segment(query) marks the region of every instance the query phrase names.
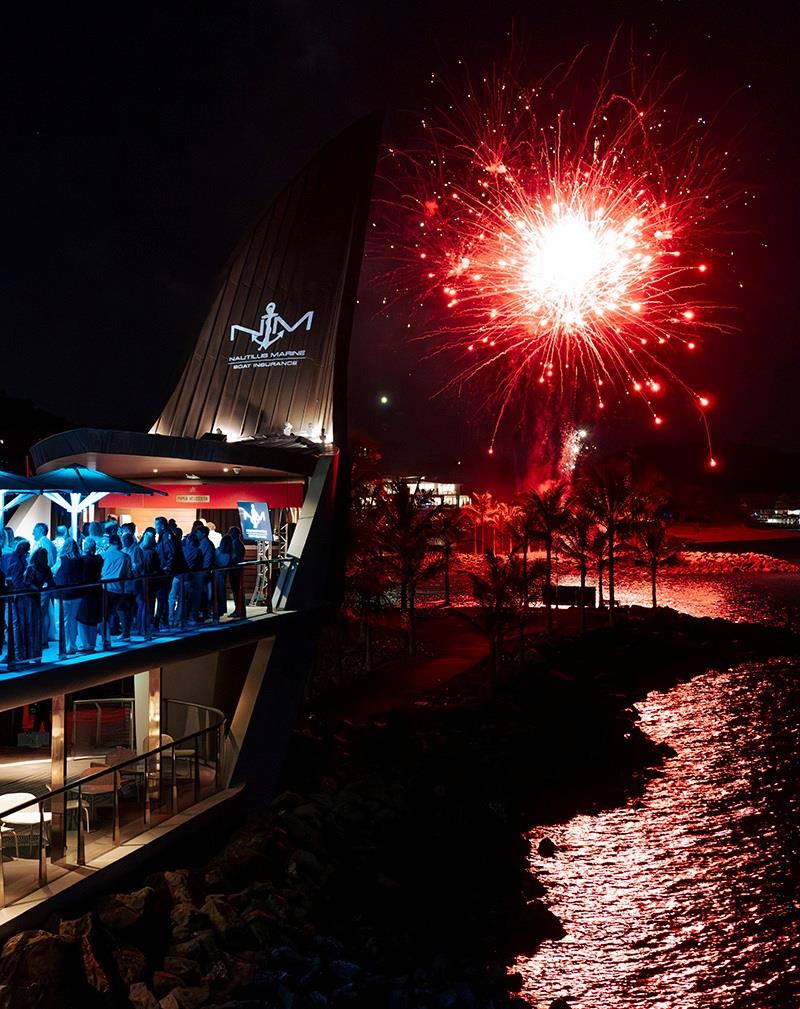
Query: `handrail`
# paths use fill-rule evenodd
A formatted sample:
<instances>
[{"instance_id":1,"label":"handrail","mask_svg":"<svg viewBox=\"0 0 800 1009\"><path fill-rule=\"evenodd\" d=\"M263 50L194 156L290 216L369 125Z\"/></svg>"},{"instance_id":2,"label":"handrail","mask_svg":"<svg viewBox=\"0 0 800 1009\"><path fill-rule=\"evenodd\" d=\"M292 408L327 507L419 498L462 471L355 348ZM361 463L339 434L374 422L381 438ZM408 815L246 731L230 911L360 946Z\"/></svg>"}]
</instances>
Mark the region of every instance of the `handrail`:
<instances>
[{"instance_id":1,"label":"handrail","mask_svg":"<svg viewBox=\"0 0 800 1009\"><path fill-rule=\"evenodd\" d=\"M219 721L202 729L145 752L117 763L100 768L93 774L82 776L48 792L47 794L25 802L16 807L2 810L3 819L22 810L35 805L49 801L78 787L106 776L110 773L121 770L130 765L138 764L162 752L179 746L193 739L224 727L226 720L223 712L213 708L207 708L222 716ZM190 706L192 702L181 702ZM200 705L193 705L197 707L207 707Z\"/></svg>"},{"instance_id":2,"label":"handrail","mask_svg":"<svg viewBox=\"0 0 800 1009\"><path fill-rule=\"evenodd\" d=\"M131 584L134 591L136 582L147 581L193 575L207 575L238 570L246 567L267 565L276 566L285 564L289 558L268 558L245 561L234 565L204 569L192 569L175 572L159 572L151 574L131 574L126 577L114 576L87 583L49 586L41 589L33 588L6 590L0 596L0 600L9 601L12 597L52 595L68 591L73 592L101 588L107 584Z\"/></svg>"},{"instance_id":3,"label":"handrail","mask_svg":"<svg viewBox=\"0 0 800 1009\"><path fill-rule=\"evenodd\" d=\"M92 653L97 639L103 652L112 649L108 627L113 610L109 597L116 594L134 602L134 612L130 612L130 601L121 612L124 627L125 615L129 615L128 633L123 648L130 640L130 623L136 618L137 628L134 636L148 642L158 630L159 625L180 632L186 629L187 606L196 591L203 614L216 626L227 609L227 592L220 593L217 575L229 577L236 616L243 619L247 617L244 587L244 571L256 569L258 583L262 582L266 568L265 604L268 615L273 612L273 572L285 566L288 559L267 557L206 569L111 576L87 583L58 585L53 584L41 589L35 588L14 589L4 588L0 576L0 607L9 604L4 622L8 630L8 647L4 665L14 671L21 662L40 664L47 641L32 653L23 636L19 641L25 647L20 656L15 627L19 618L19 606L24 600L72 602L88 602L98 607L97 620L88 624L90 644L77 650ZM61 605L55 610L57 659L62 660L69 655L65 607ZM177 609L173 609L172 588L176 579L179 583ZM110 585L122 587L123 592L111 592ZM165 604L169 591L169 604Z\"/></svg>"}]
</instances>

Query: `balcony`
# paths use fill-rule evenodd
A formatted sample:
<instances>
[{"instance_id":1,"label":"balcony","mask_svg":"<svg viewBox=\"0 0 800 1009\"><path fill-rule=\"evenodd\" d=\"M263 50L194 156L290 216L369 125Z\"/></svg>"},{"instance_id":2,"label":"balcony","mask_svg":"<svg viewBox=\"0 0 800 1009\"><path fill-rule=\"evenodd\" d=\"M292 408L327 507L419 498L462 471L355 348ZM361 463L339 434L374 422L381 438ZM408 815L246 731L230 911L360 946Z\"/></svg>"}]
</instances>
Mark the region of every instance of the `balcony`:
<instances>
[{"instance_id":1,"label":"balcony","mask_svg":"<svg viewBox=\"0 0 800 1009\"><path fill-rule=\"evenodd\" d=\"M174 576L141 576L124 583L112 578L84 585L9 592L2 598L2 618L0 626L6 651L0 660L0 687L27 674L56 667L74 671L101 660L139 661L139 653L149 653L154 647L179 643L213 633L227 632L225 637L241 636L242 626L260 622L273 616L273 594L281 570L288 570L290 561L261 559L207 572L191 572Z\"/></svg>"},{"instance_id":2,"label":"balcony","mask_svg":"<svg viewBox=\"0 0 800 1009\"><path fill-rule=\"evenodd\" d=\"M204 705L168 699L162 705L161 720L164 732L138 748L114 747L96 760L86 753L73 760L70 777L61 788L51 788L42 772L40 781L26 783L40 793L6 792L0 795L0 924L26 912L37 904L158 838L231 793L225 781L225 755L226 721L222 711ZM180 734L190 724L195 730Z\"/></svg>"}]
</instances>

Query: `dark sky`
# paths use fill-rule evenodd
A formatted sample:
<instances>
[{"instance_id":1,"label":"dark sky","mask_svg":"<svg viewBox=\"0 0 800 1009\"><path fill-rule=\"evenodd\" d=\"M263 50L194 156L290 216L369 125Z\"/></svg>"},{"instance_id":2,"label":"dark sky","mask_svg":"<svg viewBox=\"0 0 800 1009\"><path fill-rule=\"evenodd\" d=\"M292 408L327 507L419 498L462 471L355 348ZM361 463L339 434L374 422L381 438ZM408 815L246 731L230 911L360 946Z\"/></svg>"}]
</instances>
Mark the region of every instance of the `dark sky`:
<instances>
[{"instance_id":1,"label":"dark sky","mask_svg":"<svg viewBox=\"0 0 800 1009\"><path fill-rule=\"evenodd\" d=\"M734 237L737 279L744 282L733 319L737 333L711 338L700 375L718 396L714 420L717 437L800 449L796 387L800 366L798 341L797 23L776 4L705 2L470 2L336 3L284 0L270 3L17 4L2 13L3 168L0 282L5 340L0 388L81 422L138 429L149 425L170 391L207 310L216 277L239 234L325 140L363 113L379 107L387 111L386 142L403 143L411 111L421 108L430 71L447 73L461 57L477 69L506 58L512 24L534 79L587 44L601 53L618 27L684 77L680 85L689 112L708 116L725 104L725 129L738 135L740 185L757 193ZM406 344L399 321L375 319L363 304L354 336L351 397L353 425L375 436L396 466L451 470L454 442L470 469L484 456L483 423L451 398L430 399L436 379L420 380L416 347ZM622 411L609 424L609 440L639 437L633 417ZM696 435L696 424L677 422L670 436Z\"/></svg>"}]
</instances>

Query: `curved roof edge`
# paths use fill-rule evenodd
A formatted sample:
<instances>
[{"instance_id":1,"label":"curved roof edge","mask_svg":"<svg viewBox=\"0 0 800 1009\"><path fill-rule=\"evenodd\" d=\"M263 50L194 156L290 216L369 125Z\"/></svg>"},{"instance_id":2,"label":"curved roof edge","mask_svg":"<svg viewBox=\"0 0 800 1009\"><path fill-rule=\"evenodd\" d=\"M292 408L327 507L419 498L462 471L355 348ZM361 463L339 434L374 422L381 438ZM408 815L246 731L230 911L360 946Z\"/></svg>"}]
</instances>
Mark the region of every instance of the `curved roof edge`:
<instances>
[{"instance_id":1,"label":"curved roof edge","mask_svg":"<svg viewBox=\"0 0 800 1009\"><path fill-rule=\"evenodd\" d=\"M233 442L92 428L79 428L54 435L39 442L31 448L31 456L37 472L45 472L69 461L77 461L96 455L108 455L161 458L257 467L305 477L310 476L319 457L327 453L321 446L298 439L287 438L278 444L259 441L243 441Z\"/></svg>"}]
</instances>

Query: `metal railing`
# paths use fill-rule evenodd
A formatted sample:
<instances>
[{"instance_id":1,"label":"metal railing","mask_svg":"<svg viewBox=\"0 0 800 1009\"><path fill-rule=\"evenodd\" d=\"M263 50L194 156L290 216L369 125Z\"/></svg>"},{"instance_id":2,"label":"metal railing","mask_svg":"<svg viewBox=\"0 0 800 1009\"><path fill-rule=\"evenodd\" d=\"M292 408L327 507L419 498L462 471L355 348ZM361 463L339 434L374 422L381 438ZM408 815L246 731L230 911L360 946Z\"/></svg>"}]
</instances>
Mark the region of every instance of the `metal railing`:
<instances>
[{"instance_id":1,"label":"metal railing","mask_svg":"<svg viewBox=\"0 0 800 1009\"><path fill-rule=\"evenodd\" d=\"M159 633L191 633L205 624L218 625L223 616L227 616L228 586L235 606L231 618L247 619L245 592L245 573L251 570L267 584L265 612L273 613L272 601L277 571L287 560L266 558L208 570L170 574L136 575L126 578L112 577L78 585L53 586L42 589L7 590L0 606L0 643L4 637L8 648L0 664L12 671L26 664L42 664L44 651L49 647L49 623L52 616L56 623L57 660L63 660L74 654L95 652L99 641L101 651L128 646L133 640L150 641ZM112 644L112 623L129 632ZM97 615L97 620L81 620L79 606L86 603L85 616ZM75 639L79 635L85 644L78 648L76 640L70 641L70 629ZM122 586L122 592L108 586Z\"/></svg>"},{"instance_id":2,"label":"metal railing","mask_svg":"<svg viewBox=\"0 0 800 1009\"><path fill-rule=\"evenodd\" d=\"M181 705L186 709L196 708L204 727L143 752L130 755L108 754L112 762L90 767L86 773L53 790L0 812L0 907L5 907L47 884L49 865L64 871L87 864L87 838L91 846L90 861L222 790L225 726L225 715L217 709L170 700L166 705ZM19 857L20 841L27 842L28 857ZM10 859L5 849L13 841L16 857ZM102 818L97 807L110 809L110 815ZM6 879L13 866L13 879Z\"/></svg>"}]
</instances>

